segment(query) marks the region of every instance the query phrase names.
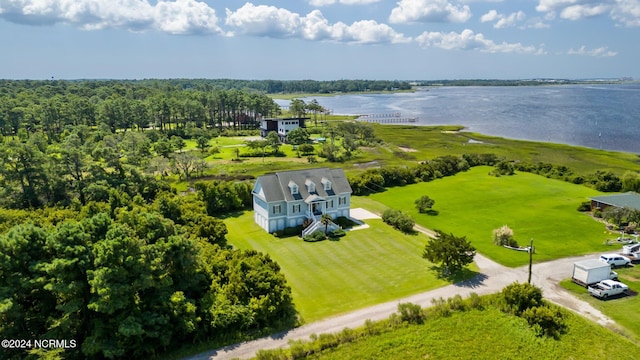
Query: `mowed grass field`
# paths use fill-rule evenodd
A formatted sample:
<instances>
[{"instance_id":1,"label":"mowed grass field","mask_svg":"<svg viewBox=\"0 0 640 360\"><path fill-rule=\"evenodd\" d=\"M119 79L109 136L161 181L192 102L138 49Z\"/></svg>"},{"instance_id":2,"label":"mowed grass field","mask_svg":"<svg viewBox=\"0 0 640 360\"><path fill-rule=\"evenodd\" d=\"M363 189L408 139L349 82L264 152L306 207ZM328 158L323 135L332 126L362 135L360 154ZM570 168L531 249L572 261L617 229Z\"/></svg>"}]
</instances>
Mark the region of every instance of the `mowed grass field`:
<instances>
[{"instance_id":1,"label":"mowed grass field","mask_svg":"<svg viewBox=\"0 0 640 360\"><path fill-rule=\"evenodd\" d=\"M506 266L520 266L528 263L528 253L499 247L493 243L493 230L506 224L514 230L515 238L521 246L529 246L530 238L534 240L535 252L534 261L539 262L569 256L610 250L609 246L605 245L605 240L616 236L606 231L605 225L576 210L579 204L600 193L590 188L527 173L497 177L488 175L492 167L476 167L466 172L429 182L394 188L362 198L355 197L352 201L353 207L361 206L380 212L386 207L402 210L410 214L418 224L431 229L437 229L460 236L466 236L481 253ZM437 211L437 215L419 214L413 202L422 195L427 195L436 201L433 209Z\"/></svg>"},{"instance_id":2,"label":"mowed grass field","mask_svg":"<svg viewBox=\"0 0 640 360\"><path fill-rule=\"evenodd\" d=\"M428 239L424 234L405 235L385 224L380 220L367 220L368 229L350 231L338 241L305 242L297 237L277 238L267 233L254 223L252 210L224 220L229 231L227 238L229 243L240 249L253 249L269 254L280 266L292 290L295 305L304 322L308 322L440 287L449 283L437 278L435 272L431 270L432 264L420 256Z\"/></svg>"}]
</instances>

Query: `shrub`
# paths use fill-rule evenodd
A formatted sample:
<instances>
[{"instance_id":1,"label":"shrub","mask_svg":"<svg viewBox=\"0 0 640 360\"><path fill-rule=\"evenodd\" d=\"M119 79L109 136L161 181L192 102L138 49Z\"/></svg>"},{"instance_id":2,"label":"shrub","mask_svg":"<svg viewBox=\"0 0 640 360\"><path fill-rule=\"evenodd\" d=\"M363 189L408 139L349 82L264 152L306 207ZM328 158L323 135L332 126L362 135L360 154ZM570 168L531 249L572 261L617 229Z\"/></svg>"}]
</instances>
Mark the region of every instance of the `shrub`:
<instances>
[{"instance_id":1,"label":"shrub","mask_svg":"<svg viewBox=\"0 0 640 360\"><path fill-rule=\"evenodd\" d=\"M480 310L484 309L484 303L482 299L477 293L473 292L471 292L467 301L467 305L469 309L476 309Z\"/></svg>"},{"instance_id":2,"label":"shrub","mask_svg":"<svg viewBox=\"0 0 640 360\"><path fill-rule=\"evenodd\" d=\"M274 232L274 236L279 237L288 237L293 236L300 235L302 231L302 225L294 227L288 227L282 230L277 230L279 231Z\"/></svg>"},{"instance_id":3,"label":"shrub","mask_svg":"<svg viewBox=\"0 0 640 360\"><path fill-rule=\"evenodd\" d=\"M499 161L494 167L494 169L489 174L497 177L505 175L506 176L514 175L514 166L512 162L508 161Z\"/></svg>"},{"instance_id":4,"label":"shrub","mask_svg":"<svg viewBox=\"0 0 640 360\"><path fill-rule=\"evenodd\" d=\"M346 235L345 231L342 229L339 228L332 231L331 231L327 234L329 238L337 238L342 237Z\"/></svg>"},{"instance_id":5,"label":"shrub","mask_svg":"<svg viewBox=\"0 0 640 360\"><path fill-rule=\"evenodd\" d=\"M416 207L420 213L426 213L430 210L431 210L433 206L436 202L428 196L424 195L417 199L416 199L414 203L415 203Z\"/></svg>"},{"instance_id":6,"label":"shrub","mask_svg":"<svg viewBox=\"0 0 640 360\"><path fill-rule=\"evenodd\" d=\"M354 226L359 225L359 224L346 217L342 216L340 216L333 220L334 223L338 225L342 228L349 228Z\"/></svg>"},{"instance_id":7,"label":"shrub","mask_svg":"<svg viewBox=\"0 0 640 360\"><path fill-rule=\"evenodd\" d=\"M578 206L577 211L582 212L586 212L591 210L591 203L588 201L584 201L586 202L583 202Z\"/></svg>"},{"instance_id":8,"label":"shrub","mask_svg":"<svg viewBox=\"0 0 640 360\"><path fill-rule=\"evenodd\" d=\"M441 297L436 299L436 298L432 299L431 304L432 302L432 306L429 310L434 316L441 317L447 317L451 315L451 309L450 305L446 300Z\"/></svg>"},{"instance_id":9,"label":"shrub","mask_svg":"<svg viewBox=\"0 0 640 360\"><path fill-rule=\"evenodd\" d=\"M326 234L321 230L317 230L312 233L303 237L303 240L309 242L314 242L321 241L326 239Z\"/></svg>"},{"instance_id":10,"label":"shrub","mask_svg":"<svg viewBox=\"0 0 640 360\"><path fill-rule=\"evenodd\" d=\"M386 223L403 232L407 233L412 232L415 225L415 221L408 215L398 210L390 209L386 209L382 216L382 220Z\"/></svg>"},{"instance_id":11,"label":"shrub","mask_svg":"<svg viewBox=\"0 0 640 360\"><path fill-rule=\"evenodd\" d=\"M526 283L521 284L517 282L515 282L504 288L501 293L506 305L506 311L519 316L527 309L542 305L542 290L536 286Z\"/></svg>"},{"instance_id":12,"label":"shrub","mask_svg":"<svg viewBox=\"0 0 640 360\"><path fill-rule=\"evenodd\" d=\"M513 230L506 225L504 225L497 229L493 230L493 236L495 245L503 246L518 247L518 245L514 238L514 234Z\"/></svg>"},{"instance_id":13,"label":"shrub","mask_svg":"<svg viewBox=\"0 0 640 360\"><path fill-rule=\"evenodd\" d=\"M421 324L425 321L425 316L423 311L420 305L411 303L398 303L398 311L400 315L401 320L408 323L415 324Z\"/></svg>"},{"instance_id":14,"label":"shrub","mask_svg":"<svg viewBox=\"0 0 640 360\"><path fill-rule=\"evenodd\" d=\"M559 309L546 306L536 306L523 311L522 316L536 332L538 337L545 336L553 337L557 339L560 335L566 331L567 324L566 326L564 315Z\"/></svg>"}]
</instances>

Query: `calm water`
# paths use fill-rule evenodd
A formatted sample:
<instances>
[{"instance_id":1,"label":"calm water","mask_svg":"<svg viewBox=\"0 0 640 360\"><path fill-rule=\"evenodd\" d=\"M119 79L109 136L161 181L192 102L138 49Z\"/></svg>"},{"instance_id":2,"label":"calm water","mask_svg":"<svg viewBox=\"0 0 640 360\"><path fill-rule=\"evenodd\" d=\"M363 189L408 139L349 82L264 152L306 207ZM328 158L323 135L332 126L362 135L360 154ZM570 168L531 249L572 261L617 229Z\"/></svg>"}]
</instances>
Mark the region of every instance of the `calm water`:
<instances>
[{"instance_id":1,"label":"calm water","mask_svg":"<svg viewBox=\"0 0 640 360\"><path fill-rule=\"evenodd\" d=\"M418 117L418 123L424 125L456 124L465 126L468 130L485 134L524 140L544 141L612 150L640 153L640 84L628 85L594 85L507 87L450 87L430 88L411 93L359 95L346 95L316 98L321 105L337 114L380 114L399 113L401 117ZM282 101L281 105L289 106L290 101ZM304 101L309 102L313 98L309 98Z\"/></svg>"}]
</instances>

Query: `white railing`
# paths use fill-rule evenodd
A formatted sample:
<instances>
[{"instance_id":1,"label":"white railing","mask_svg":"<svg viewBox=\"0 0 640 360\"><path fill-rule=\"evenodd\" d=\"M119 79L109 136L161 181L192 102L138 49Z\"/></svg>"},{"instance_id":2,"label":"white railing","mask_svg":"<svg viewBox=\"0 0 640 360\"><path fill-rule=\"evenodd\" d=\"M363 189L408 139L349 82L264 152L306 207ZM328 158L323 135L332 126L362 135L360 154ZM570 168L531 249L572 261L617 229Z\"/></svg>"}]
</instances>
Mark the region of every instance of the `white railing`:
<instances>
[{"instance_id":1,"label":"white railing","mask_svg":"<svg viewBox=\"0 0 640 360\"><path fill-rule=\"evenodd\" d=\"M316 230L320 230L325 231L325 227L327 231L332 231L341 227L332 221L327 225L323 224L320 220L321 217L317 216L313 216L312 218L313 222L306 228L302 231L302 237L306 236L316 231Z\"/></svg>"}]
</instances>

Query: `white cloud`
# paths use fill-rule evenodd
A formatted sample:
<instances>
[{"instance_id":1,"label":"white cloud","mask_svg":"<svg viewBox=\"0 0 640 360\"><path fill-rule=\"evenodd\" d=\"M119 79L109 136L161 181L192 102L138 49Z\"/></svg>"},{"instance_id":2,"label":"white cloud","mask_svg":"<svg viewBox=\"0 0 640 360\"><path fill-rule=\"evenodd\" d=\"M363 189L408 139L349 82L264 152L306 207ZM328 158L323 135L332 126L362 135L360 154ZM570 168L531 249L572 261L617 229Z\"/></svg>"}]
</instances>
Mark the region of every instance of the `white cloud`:
<instances>
[{"instance_id":1,"label":"white cloud","mask_svg":"<svg viewBox=\"0 0 640 360\"><path fill-rule=\"evenodd\" d=\"M194 0L179 0L171 1L159 0L154 6L147 0L112 0L108 1L92 0L5 0L0 3L0 17L8 21L36 25L49 25L57 23L63 23L78 27L85 30L95 30L109 28L123 29L134 31L157 30L174 34L221 33L221 29L217 25L217 18L214 9L210 8L206 3Z\"/></svg>"},{"instance_id":2,"label":"white cloud","mask_svg":"<svg viewBox=\"0 0 640 360\"><path fill-rule=\"evenodd\" d=\"M601 15L607 15L620 24L630 27L636 27L640 26L640 0L540 0L535 10L555 15L557 12L561 18L574 21Z\"/></svg>"},{"instance_id":3,"label":"white cloud","mask_svg":"<svg viewBox=\"0 0 640 360\"><path fill-rule=\"evenodd\" d=\"M544 50L531 46L524 46L519 43L507 43L505 42L498 44L491 40L486 39L482 33L475 34L472 30L466 29L460 33L452 32L448 33L436 32L425 32L417 37L416 40L422 47L436 47L448 50L476 50L491 53L511 53L534 54L538 55L545 54Z\"/></svg>"},{"instance_id":4,"label":"white cloud","mask_svg":"<svg viewBox=\"0 0 640 360\"><path fill-rule=\"evenodd\" d=\"M481 22L491 22L496 20L500 18L501 15L496 12L498 11L494 10L490 10L489 12L481 16Z\"/></svg>"},{"instance_id":5,"label":"white cloud","mask_svg":"<svg viewBox=\"0 0 640 360\"><path fill-rule=\"evenodd\" d=\"M640 27L640 0L617 0L616 5L611 12L611 17L615 20L624 25L630 27Z\"/></svg>"},{"instance_id":6,"label":"white cloud","mask_svg":"<svg viewBox=\"0 0 640 360\"><path fill-rule=\"evenodd\" d=\"M498 29L501 28L506 28L515 26L519 22L525 21L526 16L524 12L520 11L506 15L498 13L496 10L491 10L487 13L481 17L481 22L496 22L493 27Z\"/></svg>"},{"instance_id":7,"label":"white cloud","mask_svg":"<svg viewBox=\"0 0 640 360\"><path fill-rule=\"evenodd\" d=\"M374 3L382 1L380 0L309 0L310 5L319 7L324 6L336 4L353 5L361 5Z\"/></svg>"},{"instance_id":8,"label":"white cloud","mask_svg":"<svg viewBox=\"0 0 640 360\"><path fill-rule=\"evenodd\" d=\"M392 23L423 22L455 22L459 23L466 22L471 16L471 12L468 5L455 5L446 0L401 0L392 11L389 20Z\"/></svg>"},{"instance_id":9,"label":"white cloud","mask_svg":"<svg viewBox=\"0 0 640 360\"><path fill-rule=\"evenodd\" d=\"M572 48L567 52L570 55L577 55L597 57L612 57L617 55L617 52L611 51L606 47L602 47L589 50L583 45L577 51Z\"/></svg>"},{"instance_id":10,"label":"white cloud","mask_svg":"<svg viewBox=\"0 0 640 360\"><path fill-rule=\"evenodd\" d=\"M288 10L272 6L260 5L256 6L251 3L247 3L234 12L226 8L227 19L225 24L237 28L239 33L248 35L278 38L299 38L307 40L329 40L343 42L368 44L375 43L398 43L407 42L411 40L400 34L387 25L378 23L372 20L357 21L350 25L339 22L331 25L319 10L314 10L305 16L294 13Z\"/></svg>"},{"instance_id":11,"label":"white cloud","mask_svg":"<svg viewBox=\"0 0 640 360\"><path fill-rule=\"evenodd\" d=\"M583 18L591 17L601 15L610 11L611 7L610 5L600 4L593 4L581 5L576 5L568 6L561 10L560 15L561 18L571 20L579 20Z\"/></svg>"}]
</instances>

